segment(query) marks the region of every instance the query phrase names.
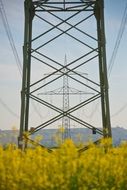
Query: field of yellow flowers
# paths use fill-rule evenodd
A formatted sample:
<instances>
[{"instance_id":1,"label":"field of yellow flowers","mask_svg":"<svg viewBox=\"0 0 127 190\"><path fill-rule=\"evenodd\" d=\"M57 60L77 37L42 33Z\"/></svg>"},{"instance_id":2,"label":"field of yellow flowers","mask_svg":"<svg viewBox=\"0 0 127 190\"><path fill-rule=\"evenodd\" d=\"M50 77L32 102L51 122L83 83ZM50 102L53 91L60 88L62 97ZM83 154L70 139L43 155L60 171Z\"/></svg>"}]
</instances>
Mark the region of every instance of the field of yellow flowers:
<instances>
[{"instance_id":1,"label":"field of yellow flowers","mask_svg":"<svg viewBox=\"0 0 127 190\"><path fill-rule=\"evenodd\" d=\"M96 146L91 144L89 149L79 154L76 147L71 140L67 140L60 148L55 150L51 154L45 149L40 148L42 147L37 147L33 149L30 148L23 151L20 150L13 145L9 145L6 149L0 148L0 190L127 190L127 144L125 143L116 148L112 147L110 142L105 140L100 145Z\"/></svg>"}]
</instances>

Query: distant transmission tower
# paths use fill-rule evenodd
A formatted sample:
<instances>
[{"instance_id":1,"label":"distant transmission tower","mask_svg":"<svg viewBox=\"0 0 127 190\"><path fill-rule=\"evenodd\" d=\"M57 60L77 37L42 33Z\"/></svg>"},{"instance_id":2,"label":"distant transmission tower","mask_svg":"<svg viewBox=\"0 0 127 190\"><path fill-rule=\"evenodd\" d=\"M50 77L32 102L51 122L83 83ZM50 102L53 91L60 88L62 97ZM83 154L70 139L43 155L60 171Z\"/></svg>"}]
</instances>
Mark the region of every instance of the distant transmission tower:
<instances>
[{"instance_id":1,"label":"distant transmission tower","mask_svg":"<svg viewBox=\"0 0 127 190\"><path fill-rule=\"evenodd\" d=\"M69 86L68 79L67 70L68 72L67 67L67 59L65 54L64 66L63 73L64 71L63 80L63 106L64 116L62 120L62 127L64 128L63 139L69 138L71 137L70 130L70 119L67 115L67 113L69 109Z\"/></svg>"},{"instance_id":2,"label":"distant transmission tower","mask_svg":"<svg viewBox=\"0 0 127 190\"><path fill-rule=\"evenodd\" d=\"M54 95L61 96L62 94L63 100L62 108L64 115L63 113L62 124L62 141L63 143L65 139L71 138L71 133L70 129L71 125L70 122L70 118L68 116L67 112L69 111L70 105L69 101L70 95L72 99L73 94L74 95L85 95L92 94L93 96L93 93L91 93L84 91L73 88L69 85L69 76L72 75L76 75L75 73L71 72L70 72L68 77L68 73L67 62L67 57L65 53L64 63L62 73L63 71L63 86L59 88L55 89L51 91L42 92L37 95L46 95L50 96ZM84 75L86 76L89 74L85 73L80 73L80 75ZM56 75L61 75L60 71L59 73L58 71ZM51 74L52 73L48 73L44 75L47 76Z\"/></svg>"},{"instance_id":3,"label":"distant transmission tower","mask_svg":"<svg viewBox=\"0 0 127 190\"><path fill-rule=\"evenodd\" d=\"M106 58L105 37L104 14L104 0L60 0L62 1L56 0L25 0L25 27L23 53L23 71L21 97L21 107L20 130L18 143L21 149L23 145L24 132L29 132L30 135L34 134L38 131L54 124L58 121L62 121L65 128L65 138L70 136L69 130L70 126L70 121L77 123L77 126L81 125L86 128L87 128L103 137L112 137L111 130L110 115L108 90L107 67ZM63 100L63 109L59 106L56 98L55 104L53 104L38 95L46 86L50 90L49 94L57 94L58 90L52 90L54 86L59 87L62 77L64 85L62 96L64 93ZM99 124L88 122L84 116L81 118L75 114L82 108L87 112L89 112L89 106L99 99L100 109ZM54 114L52 118L46 119L41 123L39 123L36 117L31 116L31 100L34 101L40 105L42 113L42 116L46 109L53 110ZM83 99L82 102L78 103L74 100L70 108L69 95L68 80L76 86L71 93L84 92L86 87L90 94ZM65 57L64 65L62 58L69 50L69 61ZM89 73L90 78L81 74L80 72ZM44 76L45 72L50 72L50 75ZM35 67L40 65L40 69ZM45 84L42 82L47 81Z\"/></svg>"}]
</instances>

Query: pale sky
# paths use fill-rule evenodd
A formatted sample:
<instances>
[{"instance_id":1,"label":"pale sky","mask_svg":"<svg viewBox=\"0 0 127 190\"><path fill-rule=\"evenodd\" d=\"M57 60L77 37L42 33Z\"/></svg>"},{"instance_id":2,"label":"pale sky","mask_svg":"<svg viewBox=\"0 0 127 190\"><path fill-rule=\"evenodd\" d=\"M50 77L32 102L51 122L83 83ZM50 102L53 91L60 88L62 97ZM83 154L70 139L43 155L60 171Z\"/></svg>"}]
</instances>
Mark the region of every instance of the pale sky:
<instances>
[{"instance_id":1,"label":"pale sky","mask_svg":"<svg viewBox=\"0 0 127 190\"><path fill-rule=\"evenodd\" d=\"M1 13L0 15L0 129L12 129L13 125L14 126L19 129L20 102L21 80L21 75L16 64L12 50L1 18ZM126 53L127 45L127 20L124 31L112 70L109 76L109 91L110 103L111 121L112 127L118 126L123 127L127 129L127 87L126 83L127 79L127 51ZM109 65L111 57L113 51L120 26L125 7L127 3L126 0L105 0L105 26L106 38L107 60L107 66ZM22 50L24 34L24 0L3 0L3 2L9 24L18 54L22 64Z\"/></svg>"}]
</instances>

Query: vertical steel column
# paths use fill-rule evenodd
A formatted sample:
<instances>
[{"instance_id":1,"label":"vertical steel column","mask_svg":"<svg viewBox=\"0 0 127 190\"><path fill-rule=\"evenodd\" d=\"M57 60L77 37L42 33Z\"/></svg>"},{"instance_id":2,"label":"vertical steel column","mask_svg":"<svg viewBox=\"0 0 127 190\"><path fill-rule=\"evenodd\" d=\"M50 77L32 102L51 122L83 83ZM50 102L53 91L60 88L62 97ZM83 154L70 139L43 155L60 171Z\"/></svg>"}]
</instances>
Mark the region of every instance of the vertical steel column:
<instances>
[{"instance_id":1,"label":"vertical steel column","mask_svg":"<svg viewBox=\"0 0 127 190\"><path fill-rule=\"evenodd\" d=\"M28 131L28 127L29 113L29 97L30 83L30 79L31 61L31 48L32 30L32 21L34 14L34 8L32 4L32 0L25 0L24 4L25 14L25 23L24 38L23 55L23 75L22 82L21 99L21 108L20 125L20 132L18 140L19 147L22 148L23 142L23 133L24 131Z\"/></svg>"},{"instance_id":2,"label":"vertical steel column","mask_svg":"<svg viewBox=\"0 0 127 190\"><path fill-rule=\"evenodd\" d=\"M68 1L64 0L60 1L55 1L51 0L47 1L41 1L25 0L25 28L24 35L23 58L23 76L22 80L21 103L20 133L19 136L19 147L22 148L23 144L23 133L28 131L29 125L29 104L30 98L38 103L42 106L45 106L57 113L57 114L41 123L34 127L32 126L33 130L29 131L30 135L54 123L58 120L62 120L63 119L66 130L65 135L67 138L69 135L68 130L70 130L70 121L73 121L80 125L90 129L94 134L98 133L104 137L111 137L110 111L109 108L108 85L107 73L106 58L105 36L104 17L104 0L74 1ZM57 42L49 48L59 48L57 40L59 38L65 34L69 39L73 40L74 46L77 47L78 42L81 48L85 47L85 51L83 55L82 54L74 56L75 57L68 64L65 57L65 66L56 60L55 56L51 57L50 52L48 52L48 46L53 42ZM64 106L62 110L58 104L52 104L37 96L44 87L49 85L54 82L58 81L63 77L64 81L63 100ZM87 106L98 99L100 97L101 109L100 119L102 119L102 126L95 127L91 122L84 121L84 118L75 116L75 111L79 111L79 109ZM82 102L74 103L70 106L69 105L68 77L76 84L78 82L80 91L87 87L90 91L91 95L87 97ZM33 59L43 64L54 71L46 77L39 76L38 80L31 84L30 83L31 64L33 63ZM93 80L82 76L77 69L79 69L86 64L94 62L95 59L97 70L96 76ZM32 40L32 28L36 22L32 25L32 21L35 14L35 21L38 19L49 26L45 29L34 35L34 28L33 33L34 38ZM80 28L81 24L88 21L89 18L93 19L91 23L95 24L97 29L94 35L89 32L82 27ZM44 85L41 84L46 78L49 81ZM65 30L61 25L65 24L69 27ZM67 19L64 18L61 13L67 14ZM89 85L85 83L84 79L89 81ZM49 18L57 20L57 22L53 22ZM78 77L72 77L75 73ZM74 23L70 20L75 18ZM53 38L50 33L53 32ZM55 73L58 76L54 78ZM83 10L86 14L82 14ZM77 17L79 14L79 22ZM47 48L45 52L43 48ZM98 76L100 80L98 84ZM72 54L74 53L72 48ZM32 57L32 63L30 62Z\"/></svg>"},{"instance_id":3,"label":"vertical steel column","mask_svg":"<svg viewBox=\"0 0 127 190\"><path fill-rule=\"evenodd\" d=\"M101 94L101 100L102 114L103 132L103 136L106 137L110 137L112 136L111 131L110 114L109 103L108 86L107 71L106 54L106 50L105 43L106 45L105 34L104 17L104 0L97 0L95 6L95 16L97 20L97 27L98 41L99 59L99 66L100 80L100 84L101 90L100 88Z\"/></svg>"}]
</instances>

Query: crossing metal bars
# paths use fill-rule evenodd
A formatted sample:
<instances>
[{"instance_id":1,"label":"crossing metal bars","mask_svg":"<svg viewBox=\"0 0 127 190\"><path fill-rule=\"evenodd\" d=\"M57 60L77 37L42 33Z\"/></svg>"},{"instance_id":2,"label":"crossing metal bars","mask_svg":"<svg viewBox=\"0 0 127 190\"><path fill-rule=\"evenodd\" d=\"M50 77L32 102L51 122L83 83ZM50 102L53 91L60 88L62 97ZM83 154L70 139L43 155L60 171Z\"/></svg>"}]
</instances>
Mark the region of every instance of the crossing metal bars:
<instances>
[{"instance_id":1,"label":"crossing metal bars","mask_svg":"<svg viewBox=\"0 0 127 190\"><path fill-rule=\"evenodd\" d=\"M50 125L66 116L68 118L76 123L92 130L94 134L95 132L105 137L111 137L110 111L109 110L108 84L106 58L105 38L104 17L104 0L64 0L58 1L60 0L25 0L24 4L25 10L25 26L24 35L23 58L23 74L22 79L21 102L20 134L18 142L21 149L23 145L23 134L28 131L32 134ZM83 87L85 87L92 91L91 96L87 97L81 102L75 105L71 106L66 110L39 97L36 95L45 87L59 81L59 80L66 75L68 79L69 79ZM37 102L42 106L48 107L49 109L54 110L56 114L51 118L34 127L32 131L30 131L29 120L30 116L29 112L30 108L30 100ZM94 126L94 125L77 116L73 113L81 108L90 104L100 98L101 106L100 118L102 119L102 129L98 126ZM37 80L32 80L31 68L34 61L44 64L42 71L46 67L53 71L48 76L41 77ZM81 68L85 70L85 66L91 63L93 64L96 62L98 69L99 82L95 80L82 75L76 70ZM67 40L70 39L68 46L69 51L75 47L76 48L71 60L66 65L62 63L60 57L62 54L64 44L66 40L62 38L66 36ZM48 80L45 84L42 81ZM78 76L69 75L71 73ZM33 30L33 26L35 23L34 32ZM88 84L84 81L88 80ZM39 19L39 24L36 23ZM60 44L60 39L63 40ZM38 32L39 28L41 32ZM66 73L63 71L66 70ZM63 52L64 56L65 52Z\"/></svg>"}]
</instances>

